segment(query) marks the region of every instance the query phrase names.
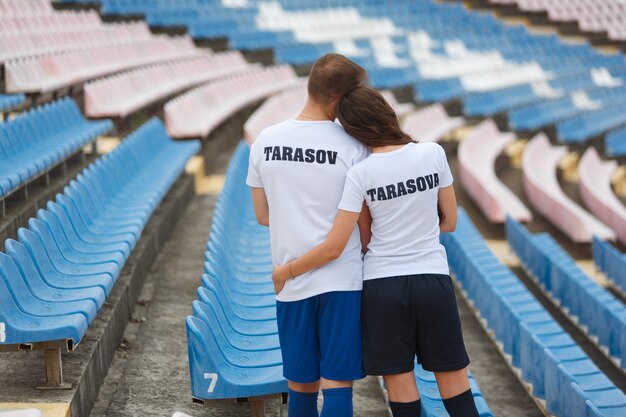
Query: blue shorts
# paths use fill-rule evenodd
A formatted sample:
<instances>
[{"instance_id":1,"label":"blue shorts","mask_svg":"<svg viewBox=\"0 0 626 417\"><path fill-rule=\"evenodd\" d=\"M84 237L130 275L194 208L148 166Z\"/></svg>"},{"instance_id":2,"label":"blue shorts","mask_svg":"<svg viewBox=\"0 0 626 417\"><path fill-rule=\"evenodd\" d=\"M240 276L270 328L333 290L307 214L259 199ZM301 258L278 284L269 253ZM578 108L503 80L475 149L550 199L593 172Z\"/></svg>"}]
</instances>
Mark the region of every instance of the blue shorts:
<instances>
[{"instance_id":1,"label":"blue shorts","mask_svg":"<svg viewBox=\"0 0 626 417\"><path fill-rule=\"evenodd\" d=\"M283 376L290 381L300 383L313 383L322 378L338 381L349 381L363 378L361 325L360 321L361 307L361 291L341 291L325 293L302 300L291 302L277 302L277 315L278 329L283 361Z\"/></svg>"}]
</instances>

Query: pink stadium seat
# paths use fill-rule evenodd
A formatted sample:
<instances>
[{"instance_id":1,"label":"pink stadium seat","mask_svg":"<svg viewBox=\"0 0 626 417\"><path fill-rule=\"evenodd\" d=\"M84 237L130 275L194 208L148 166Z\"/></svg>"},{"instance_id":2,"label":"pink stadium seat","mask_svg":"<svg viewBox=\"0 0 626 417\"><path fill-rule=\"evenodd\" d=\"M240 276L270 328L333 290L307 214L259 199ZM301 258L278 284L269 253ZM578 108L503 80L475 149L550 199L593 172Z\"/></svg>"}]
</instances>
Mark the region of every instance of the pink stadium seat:
<instances>
[{"instance_id":1,"label":"pink stadium seat","mask_svg":"<svg viewBox=\"0 0 626 417\"><path fill-rule=\"evenodd\" d=\"M90 117L124 117L150 104L166 98L171 95L213 79L243 71L251 68L239 51L214 54L205 54L190 58L167 62L126 72L86 84L84 88L85 98L85 114Z\"/></svg>"},{"instance_id":2,"label":"pink stadium seat","mask_svg":"<svg viewBox=\"0 0 626 417\"><path fill-rule=\"evenodd\" d=\"M191 39L186 36L174 38L164 36L154 37L138 42L109 46L96 47L51 55L46 55L16 60L12 60L5 63L5 77L6 91L10 93L19 92L42 93L84 82L88 80L119 71L163 61L195 56L201 54L200 50L196 49Z\"/></svg>"},{"instance_id":3,"label":"pink stadium seat","mask_svg":"<svg viewBox=\"0 0 626 417\"><path fill-rule=\"evenodd\" d=\"M306 82L304 82L294 87L274 95L264 102L246 122L244 126L244 138L248 143L252 144L260 132L265 128L296 116L303 106L306 100L307 95L306 88ZM414 109L414 105L410 103L399 103L391 91L385 90L380 92L401 119L403 117Z\"/></svg>"},{"instance_id":4,"label":"pink stadium seat","mask_svg":"<svg viewBox=\"0 0 626 417\"><path fill-rule=\"evenodd\" d=\"M412 137L420 142L437 142L453 130L463 125L466 120L462 117L450 117L447 113L444 107L440 104L435 104L410 114L404 118L403 129Z\"/></svg>"},{"instance_id":5,"label":"pink stadium seat","mask_svg":"<svg viewBox=\"0 0 626 417\"><path fill-rule=\"evenodd\" d=\"M384 90L380 92L383 96L398 115L399 119L403 119L415 109L415 105L412 103L402 103L398 102L395 96L392 91L388 90Z\"/></svg>"},{"instance_id":6,"label":"pink stadium seat","mask_svg":"<svg viewBox=\"0 0 626 417\"><path fill-rule=\"evenodd\" d=\"M611 185L611 178L618 166L617 161L602 161L594 147L589 147L581 159L579 164L580 180L579 186L582 199L591 212L616 232L618 237L622 242L626 243L626 208L616 196L613 191Z\"/></svg>"},{"instance_id":7,"label":"pink stadium seat","mask_svg":"<svg viewBox=\"0 0 626 417\"><path fill-rule=\"evenodd\" d=\"M512 191L501 182L496 175L494 166L497 157L504 149L516 139L514 133L503 133L499 131L496 124L490 118L474 128L470 134L461 141L458 150L458 158L461 175L461 184L491 223L504 223L508 215L517 220L527 222L532 220L531 213Z\"/></svg>"},{"instance_id":8,"label":"pink stadium seat","mask_svg":"<svg viewBox=\"0 0 626 417\"><path fill-rule=\"evenodd\" d=\"M557 1L551 0L488 0L493 4L517 4L520 10L528 12L547 12L549 19L556 22L577 22L581 31L588 32L608 32L609 39L617 41L626 41L626 2L622 1L592 0L561 0Z\"/></svg>"},{"instance_id":9,"label":"pink stadium seat","mask_svg":"<svg viewBox=\"0 0 626 417\"><path fill-rule=\"evenodd\" d=\"M556 147L552 146L544 133L540 133L531 140L526 147L523 157L523 171L524 187L527 197L538 211L576 243L589 243L594 235L606 240L615 240L616 235L612 230L568 197L563 191L558 183L557 172L558 163L568 152L566 147L562 146Z\"/></svg>"},{"instance_id":10,"label":"pink stadium seat","mask_svg":"<svg viewBox=\"0 0 626 417\"><path fill-rule=\"evenodd\" d=\"M294 87L290 88L271 97L262 104L247 120L244 126L244 139L250 144L252 144L260 132L265 128L296 116L304 104L307 96L306 83L302 82Z\"/></svg>"},{"instance_id":11,"label":"pink stadium seat","mask_svg":"<svg viewBox=\"0 0 626 417\"><path fill-rule=\"evenodd\" d=\"M3 33L0 28L0 64L12 59L57 52L70 51L88 47L106 46L148 40L152 36L147 25L142 22L133 22L131 23L120 23L82 28L76 28L72 26L41 30L31 29L24 31L8 31Z\"/></svg>"},{"instance_id":12,"label":"pink stadium seat","mask_svg":"<svg viewBox=\"0 0 626 417\"><path fill-rule=\"evenodd\" d=\"M51 2L44 0L31 0L27 2L20 0L4 0L0 2L0 15L19 14L31 14L48 13L53 10Z\"/></svg>"},{"instance_id":13,"label":"pink stadium seat","mask_svg":"<svg viewBox=\"0 0 626 417\"><path fill-rule=\"evenodd\" d=\"M246 106L294 85L299 81L291 66L274 66L276 67L259 68L249 72L241 73L214 81L193 90L167 103L164 109L164 118L170 135L176 138L184 138L205 137L216 127L233 113Z\"/></svg>"}]
</instances>

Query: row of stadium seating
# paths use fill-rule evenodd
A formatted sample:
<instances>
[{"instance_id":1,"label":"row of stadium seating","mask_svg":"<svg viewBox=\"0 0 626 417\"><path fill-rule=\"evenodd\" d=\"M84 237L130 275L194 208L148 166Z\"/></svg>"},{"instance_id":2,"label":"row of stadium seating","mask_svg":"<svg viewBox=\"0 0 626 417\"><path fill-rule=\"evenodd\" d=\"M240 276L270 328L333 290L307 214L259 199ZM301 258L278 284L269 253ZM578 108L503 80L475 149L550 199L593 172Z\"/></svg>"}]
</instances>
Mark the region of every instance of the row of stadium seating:
<instances>
[{"instance_id":1,"label":"row of stadium seating","mask_svg":"<svg viewBox=\"0 0 626 417\"><path fill-rule=\"evenodd\" d=\"M574 21L578 23L578 27L581 31L592 33L606 32L609 40L618 41L626 41L626 5L623 1L617 0L604 1L600 0L562 0L558 2L547 0L489 0L491 4L502 5L516 4L522 12L547 12L549 20L559 23L568 23Z\"/></svg>"},{"instance_id":2,"label":"row of stadium seating","mask_svg":"<svg viewBox=\"0 0 626 417\"><path fill-rule=\"evenodd\" d=\"M176 143L168 137L160 120L152 119L131 134L116 148L91 164L56 197L56 201L49 201L45 209L40 209L36 218L31 218L27 228L19 228L17 241L9 239L5 242L6 255L0 255L0 344L4 350L18 350L28 345L36 349L37 344L59 342L71 351L79 344L88 327L110 292L121 270L152 214L181 173L188 159L199 150L199 142Z\"/></svg>"},{"instance_id":3,"label":"row of stadium seating","mask_svg":"<svg viewBox=\"0 0 626 417\"><path fill-rule=\"evenodd\" d=\"M444 107L440 104L433 104L415 112L409 114L404 118L403 125L403 129L412 137L422 143L429 142L437 142L458 128L465 124L465 119L459 116L455 117L450 117L447 113Z\"/></svg>"},{"instance_id":4,"label":"row of stadium seating","mask_svg":"<svg viewBox=\"0 0 626 417\"><path fill-rule=\"evenodd\" d=\"M507 215L524 222L532 221L532 215L529 210L511 190L498 179L495 170L495 164L497 157L517 138L513 132L502 133L490 118L475 127L460 143L458 149L458 158L461 183L465 190L481 209L488 220L493 223L504 223Z\"/></svg>"},{"instance_id":5,"label":"row of stadium seating","mask_svg":"<svg viewBox=\"0 0 626 417\"><path fill-rule=\"evenodd\" d=\"M0 11L2 15L9 15L19 13L26 14L27 13L35 15L45 13L52 11L52 5L49 1L43 0L33 0L26 2L19 0L2 0L0 3Z\"/></svg>"},{"instance_id":6,"label":"row of stadium seating","mask_svg":"<svg viewBox=\"0 0 626 417\"><path fill-rule=\"evenodd\" d=\"M211 80L251 69L240 52L234 51L215 54L206 54L178 60L160 63L147 67L143 67L87 83L84 87L85 107L85 114L89 117L125 117L151 104L192 87Z\"/></svg>"},{"instance_id":7,"label":"row of stadium seating","mask_svg":"<svg viewBox=\"0 0 626 417\"><path fill-rule=\"evenodd\" d=\"M195 56L201 53L189 38L185 37L174 38L154 36L148 39L124 44L94 47L51 55L36 56L5 62L5 88L7 92L18 92L41 93L50 92L95 78L119 71L163 61Z\"/></svg>"},{"instance_id":8,"label":"row of stadium seating","mask_svg":"<svg viewBox=\"0 0 626 417\"><path fill-rule=\"evenodd\" d=\"M622 416L626 411L626 396L602 373L577 344L556 322L513 273L495 257L465 211L460 209L456 233L442 234L442 242L446 248L453 273L464 292L486 323L486 327L492 332L496 341L502 344L502 351L510 358L511 366L521 371L521 378L532 385L532 394L543 401L548 412L557 416L577 417L602 416Z\"/></svg>"},{"instance_id":9,"label":"row of stadium seating","mask_svg":"<svg viewBox=\"0 0 626 417\"><path fill-rule=\"evenodd\" d=\"M277 66L273 67L255 68L249 71L236 73L193 89L179 96L164 105L164 117L169 134L175 138L190 138L205 137L215 128L233 113L243 108L286 88L296 85L299 81L293 69L289 66Z\"/></svg>"},{"instance_id":10,"label":"row of stadium seating","mask_svg":"<svg viewBox=\"0 0 626 417\"><path fill-rule=\"evenodd\" d=\"M0 94L0 112L7 111L13 108L21 105L25 103L26 97L22 94L11 94L7 95L5 94Z\"/></svg>"},{"instance_id":11,"label":"row of stadium seating","mask_svg":"<svg viewBox=\"0 0 626 417\"><path fill-rule=\"evenodd\" d=\"M89 14L77 13L56 13L49 16L38 16L0 17L0 64L10 60L36 55L77 50L86 47L108 46L150 39L150 30L144 22L121 23L103 25L94 11ZM95 18L96 23L92 24L91 19L88 26L79 21L82 15ZM59 20L59 27L46 27L44 22L48 24L50 20ZM22 25L19 21L29 22L29 26Z\"/></svg>"},{"instance_id":12,"label":"row of stadium seating","mask_svg":"<svg viewBox=\"0 0 626 417\"><path fill-rule=\"evenodd\" d=\"M615 232L596 218L565 194L558 181L557 176L558 164L568 151L565 146L552 146L545 133L539 133L526 145L523 156L523 184L526 196L536 210L546 218L574 242L581 243L590 243L594 234L605 240L615 240L616 236Z\"/></svg>"},{"instance_id":13,"label":"row of stadium seating","mask_svg":"<svg viewBox=\"0 0 626 417\"><path fill-rule=\"evenodd\" d=\"M622 368L626 370L626 308L623 303L581 270L574 261L548 233L531 234L520 224L509 218L506 225L507 240L510 246L517 255L528 274L540 285L569 317L580 326L584 328L588 336L595 339L599 345L607 350L609 358L615 358Z\"/></svg>"},{"instance_id":14,"label":"row of stadium seating","mask_svg":"<svg viewBox=\"0 0 626 417\"><path fill-rule=\"evenodd\" d=\"M0 157L3 161L0 165L0 200L16 189L50 170L72 155L80 151L85 146L110 130L113 126L110 120L94 121L89 121L84 118L73 100L67 98L40 107L34 108L13 119L0 124Z\"/></svg>"},{"instance_id":15,"label":"row of stadium seating","mask_svg":"<svg viewBox=\"0 0 626 417\"><path fill-rule=\"evenodd\" d=\"M459 98L466 102L464 109L467 115L491 116L497 112L511 113L511 128L533 130L558 123L558 138L564 142L581 142L626 124L622 86L626 78L626 62L622 54L601 54L587 44L575 45L563 42L556 35L542 36L530 33L524 26L507 26L490 14L469 11L459 4L439 4L429 0L415 2L403 1L382 4L372 0L326 1L281 0L274 2L248 1L233 9L217 1L189 0L176 4L166 1L101 0L102 12L106 14L143 14L151 26L185 26L194 38L228 37L231 47L247 50L271 48L278 63L302 64L311 62L325 52L336 51L349 56L367 68L374 86L385 88L413 85L421 101L443 101ZM548 106L550 113L534 109ZM541 114L540 118L532 118L528 112Z\"/></svg>"},{"instance_id":16,"label":"row of stadium seating","mask_svg":"<svg viewBox=\"0 0 626 417\"><path fill-rule=\"evenodd\" d=\"M603 162L594 148L590 147L581 160L579 168L581 197L594 216L566 195L559 184L557 177L557 167L567 152L566 147L553 147L544 133L540 133L527 144L523 156L523 182L527 197L535 208L575 242L590 243L594 234L606 239L613 240L618 237L626 242L626 209L611 189L611 179L617 168L617 162ZM461 185L491 223L504 223L507 216L523 222L532 222L532 213L509 188L500 181L495 171L495 160L517 138L513 132L501 133L492 119L488 119L473 128L459 145L458 156Z\"/></svg>"},{"instance_id":17,"label":"row of stadium seating","mask_svg":"<svg viewBox=\"0 0 626 417\"><path fill-rule=\"evenodd\" d=\"M612 228L616 235L622 242L626 243L626 208L613 191L611 184L612 178L618 169L618 165L616 161L603 161L594 147L589 147L580 160L578 169L580 178L579 185L580 195L585 204L590 210L594 214L607 225Z\"/></svg>"},{"instance_id":18,"label":"row of stadium seating","mask_svg":"<svg viewBox=\"0 0 626 417\"><path fill-rule=\"evenodd\" d=\"M619 250L608 243L594 236L593 245L593 256L596 267L605 274L615 288L624 295L626 295L626 255L622 254Z\"/></svg>"},{"instance_id":19,"label":"row of stadium seating","mask_svg":"<svg viewBox=\"0 0 626 417\"><path fill-rule=\"evenodd\" d=\"M250 398L287 392L287 385L282 375L282 363L277 332L274 291L269 277L272 267L268 229L257 224L254 214L249 189L244 185L250 146L242 142L237 149L228 168L225 184L214 213L211 234L206 247L204 273L201 286L198 290L198 298L192 305L193 314L187 318L187 329L192 390L193 397L202 401L229 398ZM415 369L416 381L422 395L422 405L427 416L447 416L433 374L423 370L418 364ZM472 377L471 384L477 406L482 417L493 416Z\"/></svg>"}]
</instances>

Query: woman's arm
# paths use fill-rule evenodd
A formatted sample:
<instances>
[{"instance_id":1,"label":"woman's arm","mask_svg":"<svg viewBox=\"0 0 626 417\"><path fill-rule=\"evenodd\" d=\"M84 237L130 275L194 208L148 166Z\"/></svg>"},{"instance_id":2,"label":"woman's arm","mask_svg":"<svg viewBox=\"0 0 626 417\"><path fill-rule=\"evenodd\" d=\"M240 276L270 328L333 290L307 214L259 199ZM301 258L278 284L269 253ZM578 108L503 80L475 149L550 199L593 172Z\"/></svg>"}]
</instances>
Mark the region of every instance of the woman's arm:
<instances>
[{"instance_id":1,"label":"woman's arm","mask_svg":"<svg viewBox=\"0 0 626 417\"><path fill-rule=\"evenodd\" d=\"M364 201L362 208L358 221L358 225L359 229L362 248L362 252L364 255L367 251L371 238L371 228L372 220L370 212L368 207Z\"/></svg>"},{"instance_id":2,"label":"woman's arm","mask_svg":"<svg viewBox=\"0 0 626 417\"><path fill-rule=\"evenodd\" d=\"M358 212L352 212L343 210L339 210L334 223L328 236L325 241L315 247L305 254L284 265L274 266L273 279L276 293L278 294L284 286L285 281L292 278L323 266L339 257L345 248L354 230L360 215Z\"/></svg>"},{"instance_id":3,"label":"woman's arm","mask_svg":"<svg viewBox=\"0 0 626 417\"><path fill-rule=\"evenodd\" d=\"M455 232L457 221L457 205L453 185L439 189L438 194L438 207L440 218L439 226L441 232Z\"/></svg>"},{"instance_id":4,"label":"woman's arm","mask_svg":"<svg viewBox=\"0 0 626 417\"><path fill-rule=\"evenodd\" d=\"M261 225L269 227L269 208L265 192L263 188L252 188L252 197L254 209L257 221Z\"/></svg>"}]
</instances>

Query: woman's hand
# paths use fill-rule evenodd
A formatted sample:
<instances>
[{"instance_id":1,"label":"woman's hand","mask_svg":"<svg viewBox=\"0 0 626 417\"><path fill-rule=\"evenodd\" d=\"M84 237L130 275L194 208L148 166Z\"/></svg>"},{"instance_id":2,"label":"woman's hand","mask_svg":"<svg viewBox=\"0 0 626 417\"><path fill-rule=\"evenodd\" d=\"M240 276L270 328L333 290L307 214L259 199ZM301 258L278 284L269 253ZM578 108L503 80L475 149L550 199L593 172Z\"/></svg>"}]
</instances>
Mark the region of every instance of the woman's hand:
<instances>
[{"instance_id":1,"label":"woman's hand","mask_svg":"<svg viewBox=\"0 0 626 417\"><path fill-rule=\"evenodd\" d=\"M289 264L284 265L278 265L274 266L272 278L274 286L275 292L277 295L281 292L287 280L291 279Z\"/></svg>"}]
</instances>

